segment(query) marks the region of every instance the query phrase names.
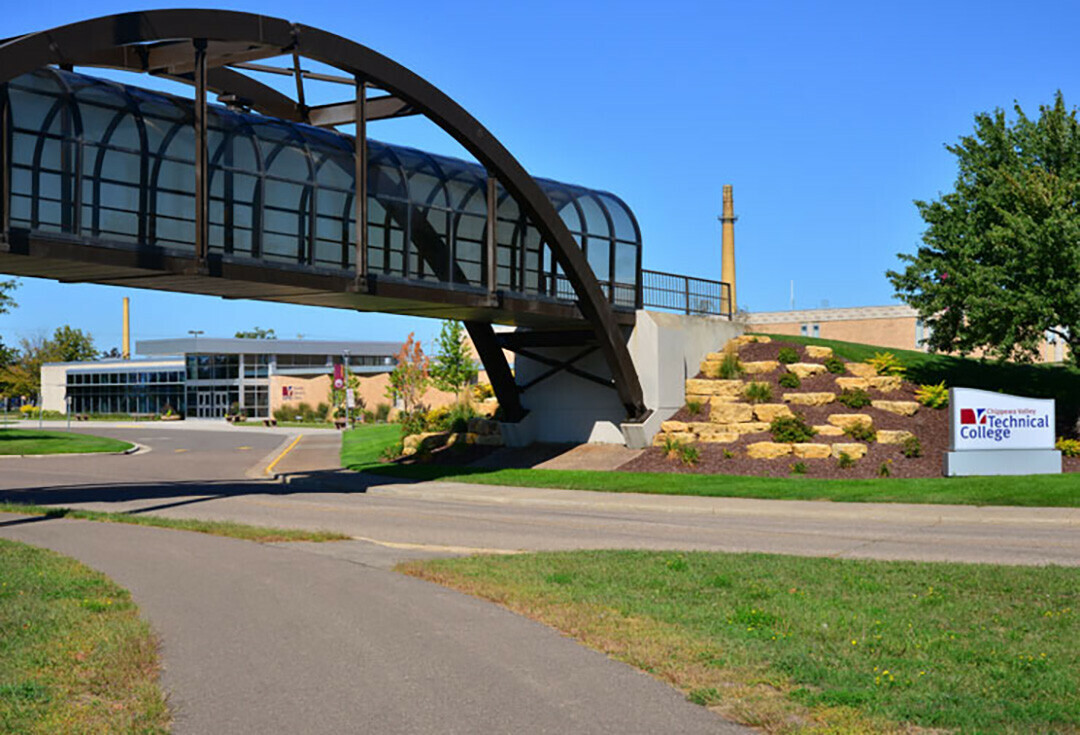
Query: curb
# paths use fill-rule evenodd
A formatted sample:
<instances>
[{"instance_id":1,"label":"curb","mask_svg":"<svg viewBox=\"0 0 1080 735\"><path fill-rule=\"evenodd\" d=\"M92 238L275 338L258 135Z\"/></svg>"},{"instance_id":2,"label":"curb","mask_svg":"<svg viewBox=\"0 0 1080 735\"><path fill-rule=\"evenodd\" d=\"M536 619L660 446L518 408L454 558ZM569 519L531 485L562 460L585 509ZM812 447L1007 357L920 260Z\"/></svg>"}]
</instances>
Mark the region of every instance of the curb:
<instances>
[{"instance_id":1,"label":"curb","mask_svg":"<svg viewBox=\"0 0 1080 735\"><path fill-rule=\"evenodd\" d=\"M284 437L283 441L270 452L255 464L248 468L244 474L246 478L251 479L265 480L277 482L281 482L281 473L268 473L267 470L284 451L288 447L302 435L299 434L289 434Z\"/></svg>"},{"instance_id":2,"label":"curb","mask_svg":"<svg viewBox=\"0 0 1080 735\"><path fill-rule=\"evenodd\" d=\"M139 453L147 453L152 451L150 447L133 442L129 442L133 445L126 450L115 452L94 452L72 453L35 454L23 455L0 455L0 460L7 459L33 459L67 457L89 457L112 456L129 456Z\"/></svg>"}]
</instances>

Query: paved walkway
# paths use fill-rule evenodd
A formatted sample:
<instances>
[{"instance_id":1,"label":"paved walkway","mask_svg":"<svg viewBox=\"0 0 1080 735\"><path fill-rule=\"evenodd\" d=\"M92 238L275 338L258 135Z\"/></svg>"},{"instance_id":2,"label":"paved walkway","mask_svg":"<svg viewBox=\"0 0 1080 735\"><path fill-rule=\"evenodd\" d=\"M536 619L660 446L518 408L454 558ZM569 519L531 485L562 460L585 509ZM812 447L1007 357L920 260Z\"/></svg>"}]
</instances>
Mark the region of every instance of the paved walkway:
<instances>
[{"instance_id":1,"label":"paved walkway","mask_svg":"<svg viewBox=\"0 0 1080 735\"><path fill-rule=\"evenodd\" d=\"M645 674L582 647L554 631L485 602L384 570L393 560L408 553L362 543L268 545L162 529L65 520L33 520L0 513L0 536L57 550L102 571L127 588L163 639L164 681L176 719L176 735L215 733L243 734L368 732L384 734L521 733L750 733L685 700L681 694Z\"/></svg>"}]
</instances>

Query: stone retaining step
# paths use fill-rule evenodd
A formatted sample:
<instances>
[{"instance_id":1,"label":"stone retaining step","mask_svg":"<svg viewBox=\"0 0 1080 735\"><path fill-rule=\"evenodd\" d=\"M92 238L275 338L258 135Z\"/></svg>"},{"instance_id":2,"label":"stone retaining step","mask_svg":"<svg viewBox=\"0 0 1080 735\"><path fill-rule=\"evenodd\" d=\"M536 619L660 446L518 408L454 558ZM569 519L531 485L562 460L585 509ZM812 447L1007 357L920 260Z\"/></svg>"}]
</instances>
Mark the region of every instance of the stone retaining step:
<instances>
[{"instance_id":1,"label":"stone retaining step","mask_svg":"<svg viewBox=\"0 0 1080 735\"><path fill-rule=\"evenodd\" d=\"M834 414L827 418L828 423L834 426L844 429L859 424L873 425L873 421L871 416L864 414Z\"/></svg>"},{"instance_id":2,"label":"stone retaining step","mask_svg":"<svg viewBox=\"0 0 1080 735\"><path fill-rule=\"evenodd\" d=\"M801 393L783 393L783 401L796 405L813 406L825 405L834 401L837 395L832 392L805 392Z\"/></svg>"},{"instance_id":3,"label":"stone retaining step","mask_svg":"<svg viewBox=\"0 0 1080 735\"><path fill-rule=\"evenodd\" d=\"M804 379L827 372L826 368L823 364L815 363L792 363L787 366L787 370L797 375L800 379Z\"/></svg>"},{"instance_id":4,"label":"stone retaining step","mask_svg":"<svg viewBox=\"0 0 1080 735\"><path fill-rule=\"evenodd\" d=\"M912 417L918 411L920 404L913 401L899 401L875 400L870 403L872 407L902 416Z\"/></svg>"}]
</instances>

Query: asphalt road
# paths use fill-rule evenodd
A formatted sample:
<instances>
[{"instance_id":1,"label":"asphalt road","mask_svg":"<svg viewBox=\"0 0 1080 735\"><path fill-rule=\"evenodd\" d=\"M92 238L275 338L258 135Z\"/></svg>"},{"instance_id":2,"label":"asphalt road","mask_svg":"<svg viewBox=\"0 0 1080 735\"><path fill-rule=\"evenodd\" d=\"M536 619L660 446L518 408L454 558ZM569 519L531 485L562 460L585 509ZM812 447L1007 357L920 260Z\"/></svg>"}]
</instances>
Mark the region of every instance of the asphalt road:
<instances>
[{"instance_id":1,"label":"asphalt road","mask_svg":"<svg viewBox=\"0 0 1080 735\"><path fill-rule=\"evenodd\" d=\"M153 452L129 457L0 460L0 497L97 509L127 510L278 526L336 530L394 548L426 548L434 551L571 549L576 548L668 548L767 552L840 557L1031 564L1080 565L1080 509L996 508L784 501L611 494L553 490L495 488L454 483L393 484L377 479L363 491L316 491L243 479L247 468L280 446L284 436L255 433L112 429L108 434L151 444Z\"/></svg>"},{"instance_id":2,"label":"asphalt road","mask_svg":"<svg viewBox=\"0 0 1080 735\"><path fill-rule=\"evenodd\" d=\"M0 536L64 552L103 572L128 589L163 641L164 681L178 734L366 733L422 735L428 733L750 733L687 701L681 694L645 674L574 643L553 630L476 599L382 569L403 554L361 542L327 544L267 545L170 530L57 519L37 521L0 513Z\"/></svg>"}]
</instances>

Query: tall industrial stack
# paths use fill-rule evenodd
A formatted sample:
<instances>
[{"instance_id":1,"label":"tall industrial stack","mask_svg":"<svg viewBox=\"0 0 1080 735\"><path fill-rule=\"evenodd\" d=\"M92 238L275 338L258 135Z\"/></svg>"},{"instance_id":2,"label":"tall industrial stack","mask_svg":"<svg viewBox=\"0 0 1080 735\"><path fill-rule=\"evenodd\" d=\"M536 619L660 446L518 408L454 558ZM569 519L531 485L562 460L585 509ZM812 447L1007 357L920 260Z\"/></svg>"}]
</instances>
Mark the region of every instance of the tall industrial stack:
<instances>
[{"instance_id":1,"label":"tall industrial stack","mask_svg":"<svg viewBox=\"0 0 1080 735\"><path fill-rule=\"evenodd\" d=\"M721 220L722 226L722 263L721 280L729 285L729 303L730 311L733 315L737 309L734 231L734 224L736 220L733 207L733 191L731 185L724 185L722 195L723 199Z\"/></svg>"},{"instance_id":2,"label":"tall industrial stack","mask_svg":"<svg viewBox=\"0 0 1080 735\"><path fill-rule=\"evenodd\" d=\"M131 360L130 335L130 316L129 297L123 297L123 314L122 337L122 359L127 360Z\"/></svg>"}]
</instances>

